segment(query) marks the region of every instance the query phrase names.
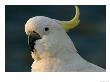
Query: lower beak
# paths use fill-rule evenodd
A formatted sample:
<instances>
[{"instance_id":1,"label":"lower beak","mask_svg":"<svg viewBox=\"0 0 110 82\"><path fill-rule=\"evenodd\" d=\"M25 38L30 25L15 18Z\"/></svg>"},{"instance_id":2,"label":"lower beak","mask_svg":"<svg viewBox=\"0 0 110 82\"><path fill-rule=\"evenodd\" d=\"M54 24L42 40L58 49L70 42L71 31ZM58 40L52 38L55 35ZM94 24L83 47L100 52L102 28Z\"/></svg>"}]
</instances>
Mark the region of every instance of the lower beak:
<instances>
[{"instance_id":1,"label":"lower beak","mask_svg":"<svg viewBox=\"0 0 110 82\"><path fill-rule=\"evenodd\" d=\"M33 33L29 35L28 40L28 44L30 48L31 51L34 52L35 41L39 39L41 39L40 35L36 33Z\"/></svg>"}]
</instances>

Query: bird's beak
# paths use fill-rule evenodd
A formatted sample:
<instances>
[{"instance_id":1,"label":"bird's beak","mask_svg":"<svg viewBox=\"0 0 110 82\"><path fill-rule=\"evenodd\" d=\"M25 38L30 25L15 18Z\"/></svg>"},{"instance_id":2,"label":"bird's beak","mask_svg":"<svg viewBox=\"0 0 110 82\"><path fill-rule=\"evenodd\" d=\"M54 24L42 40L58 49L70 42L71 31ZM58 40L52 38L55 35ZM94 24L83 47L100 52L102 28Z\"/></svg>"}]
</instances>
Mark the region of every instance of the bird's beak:
<instances>
[{"instance_id":1,"label":"bird's beak","mask_svg":"<svg viewBox=\"0 0 110 82\"><path fill-rule=\"evenodd\" d=\"M38 33L31 33L28 37L28 44L29 46L31 51L34 52L34 49L35 41L42 38L41 37Z\"/></svg>"}]
</instances>

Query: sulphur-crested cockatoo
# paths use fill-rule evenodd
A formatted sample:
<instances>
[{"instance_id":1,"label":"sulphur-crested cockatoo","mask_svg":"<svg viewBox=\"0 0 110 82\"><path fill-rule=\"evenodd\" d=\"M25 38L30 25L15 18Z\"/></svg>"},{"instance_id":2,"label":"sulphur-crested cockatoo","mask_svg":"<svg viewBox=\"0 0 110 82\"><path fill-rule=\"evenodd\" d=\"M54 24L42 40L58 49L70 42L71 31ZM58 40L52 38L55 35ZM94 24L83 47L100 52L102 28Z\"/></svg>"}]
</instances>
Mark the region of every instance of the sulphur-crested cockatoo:
<instances>
[{"instance_id":1,"label":"sulphur-crested cockatoo","mask_svg":"<svg viewBox=\"0 0 110 82\"><path fill-rule=\"evenodd\" d=\"M104 69L91 63L90 63L81 57L78 53L72 41L69 37L66 32L72 29L78 25L80 21L79 19L80 11L79 13L79 9L76 5L75 7L76 9L76 13L72 20L68 21L62 21L50 18L43 16L36 16L29 19L25 25L25 31L28 36L28 43L29 43L32 55L32 57L34 60L34 61L31 67L32 67L32 72L71 72L101 72L105 71Z\"/></svg>"}]
</instances>

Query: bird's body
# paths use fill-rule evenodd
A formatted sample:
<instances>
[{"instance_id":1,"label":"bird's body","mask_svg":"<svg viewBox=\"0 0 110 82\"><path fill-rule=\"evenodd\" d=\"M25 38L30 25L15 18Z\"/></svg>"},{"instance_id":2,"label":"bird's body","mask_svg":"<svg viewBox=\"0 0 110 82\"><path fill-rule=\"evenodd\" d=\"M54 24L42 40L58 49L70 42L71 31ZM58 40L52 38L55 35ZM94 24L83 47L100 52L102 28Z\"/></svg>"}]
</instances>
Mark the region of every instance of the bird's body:
<instances>
[{"instance_id":1,"label":"bird's body","mask_svg":"<svg viewBox=\"0 0 110 82\"><path fill-rule=\"evenodd\" d=\"M39 73L39 71L43 72L41 71L50 72L65 72L63 71L67 72L70 71L79 72L90 71L88 72L97 71L104 71L104 69L100 68L100 67L88 62L89 61L84 60L77 52L77 51L74 46L74 45L68 35L65 32L66 36L67 37L62 38L64 37L58 38L57 37L56 42L54 41L52 41L54 37L55 36L51 36L51 40L49 41L45 41L50 39L45 37L44 39L40 40L40 42L36 43L36 45L35 49L39 51L33 52L32 53L32 57L34 60L33 64L32 65L32 71L38 71ZM57 40L59 40L61 41L57 44L56 45ZM56 33L57 34L60 36L64 35L65 34L60 35L62 34ZM49 44L50 46L50 47L48 46ZM50 52L51 51L53 52Z\"/></svg>"},{"instance_id":2,"label":"bird's body","mask_svg":"<svg viewBox=\"0 0 110 82\"><path fill-rule=\"evenodd\" d=\"M32 57L34 60L34 61L31 67L32 67L32 72L71 72L100 72L105 71L104 69L91 63L90 63L81 57L78 53L72 41L69 37L66 32L67 31L77 26L79 22L79 10L77 6L75 6L76 8L76 14L74 18L70 21L61 21L42 16L37 16L32 18L28 20L25 26L25 31L26 33L29 37L29 44L31 48L32 53ZM36 41L36 36L40 38L37 40Z\"/></svg>"},{"instance_id":3,"label":"bird's body","mask_svg":"<svg viewBox=\"0 0 110 82\"><path fill-rule=\"evenodd\" d=\"M75 61L74 60L72 61L68 61L70 62L64 61L62 61L57 58L53 58L49 57L50 58L45 58L38 61L36 60L34 61L31 67L32 67L31 71L34 72L102 72L106 71L102 68L93 64L88 62L84 60L85 61L77 61L79 60Z\"/></svg>"}]
</instances>

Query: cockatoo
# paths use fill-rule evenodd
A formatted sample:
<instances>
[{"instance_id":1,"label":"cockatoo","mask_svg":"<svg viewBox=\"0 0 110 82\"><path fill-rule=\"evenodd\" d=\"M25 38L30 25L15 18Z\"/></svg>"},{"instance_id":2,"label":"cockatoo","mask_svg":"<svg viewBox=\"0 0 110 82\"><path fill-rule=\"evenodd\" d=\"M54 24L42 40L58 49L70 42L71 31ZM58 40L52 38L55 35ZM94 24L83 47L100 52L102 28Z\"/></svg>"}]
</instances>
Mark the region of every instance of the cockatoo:
<instances>
[{"instance_id":1,"label":"cockatoo","mask_svg":"<svg viewBox=\"0 0 110 82\"><path fill-rule=\"evenodd\" d=\"M34 61L31 67L32 67L31 71L34 72L102 72L106 70L102 68L87 61L80 56L77 51L72 41L69 36L68 36L66 32L76 27L79 23L80 22L79 17L80 14L78 6L75 6L76 12L75 16L69 21L62 21L58 20L43 16L36 16L31 18L26 22L25 27L25 31L28 36L28 43L30 47L31 51L32 59L33 57Z\"/></svg>"}]
</instances>

